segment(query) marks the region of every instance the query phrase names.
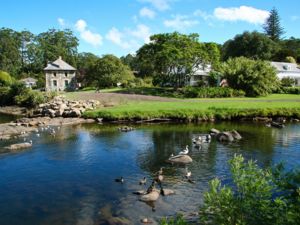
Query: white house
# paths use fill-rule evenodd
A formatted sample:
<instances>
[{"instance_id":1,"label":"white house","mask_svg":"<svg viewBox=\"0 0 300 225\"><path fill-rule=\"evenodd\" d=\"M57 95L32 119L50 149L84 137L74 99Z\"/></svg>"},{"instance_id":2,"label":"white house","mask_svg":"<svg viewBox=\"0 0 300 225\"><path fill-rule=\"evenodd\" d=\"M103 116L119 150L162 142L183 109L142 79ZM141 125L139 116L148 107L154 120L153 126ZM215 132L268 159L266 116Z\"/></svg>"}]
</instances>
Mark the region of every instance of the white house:
<instances>
[{"instance_id":1,"label":"white house","mask_svg":"<svg viewBox=\"0 0 300 225\"><path fill-rule=\"evenodd\" d=\"M25 85L27 88L31 88L35 86L36 86L37 80L33 78L29 77L27 78L21 79L20 81L25 84Z\"/></svg>"},{"instance_id":2,"label":"white house","mask_svg":"<svg viewBox=\"0 0 300 225\"><path fill-rule=\"evenodd\" d=\"M280 79L288 77L293 79L295 80L295 84L296 86L300 86L300 68L297 64L293 63L281 62L271 62L271 65L276 68L278 78Z\"/></svg>"},{"instance_id":3,"label":"white house","mask_svg":"<svg viewBox=\"0 0 300 225\"><path fill-rule=\"evenodd\" d=\"M66 88L70 88L73 85L74 88L76 69L64 61L62 59L60 55L59 58L53 62L48 63L47 67L44 70L46 78L45 81L46 81L45 90L48 91L62 91L66 89Z\"/></svg>"},{"instance_id":4,"label":"white house","mask_svg":"<svg viewBox=\"0 0 300 225\"><path fill-rule=\"evenodd\" d=\"M191 75L189 80L187 81L187 85L191 86L195 86L198 85L199 81L201 81L201 80L205 83L209 82L208 81L209 75L210 70L211 72L211 65L209 64L203 64L196 67L194 67L193 70L192 75Z\"/></svg>"}]
</instances>

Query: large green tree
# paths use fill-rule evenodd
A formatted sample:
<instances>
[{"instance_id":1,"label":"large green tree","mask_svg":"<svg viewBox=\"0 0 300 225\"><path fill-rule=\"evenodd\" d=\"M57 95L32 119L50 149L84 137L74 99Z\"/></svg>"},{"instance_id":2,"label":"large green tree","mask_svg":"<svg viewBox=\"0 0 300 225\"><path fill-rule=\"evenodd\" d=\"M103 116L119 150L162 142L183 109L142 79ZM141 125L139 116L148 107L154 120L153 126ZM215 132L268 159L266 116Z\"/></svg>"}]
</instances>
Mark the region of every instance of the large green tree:
<instances>
[{"instance_id":1,"label":"large green tree","mask_svg":"<svg viewBox=\"0 0 300 225\"><path fill-rule=\"evenodd\" d=\"M280 21L280 17L278 12L276 8L273 8L270 12L270 14L263 26L263 27L265 34L269 36L272 40L277 41L281 39L281 37L284 33L284 28L281 26Z\"/></svg>"},{"instance_id":2,"label":"large green tree","mask_svg":"<svg viewBox=\"0 0 300 225\"><path fill-rule=\"evenodd\" d=\"M239 34L234 37L235 38L224 43L222 52L224 61L229 58L238 57L242 56L254 59L270 60L279 49L279 44L278 44L265 35L256 31L252 32L247 31L242 34Z\"/></svg>"},{"instance_id":3,"label":"large green tree","mask_svg":"<svg viewBox=\"0 0 300 225\"><path fill-rule=\"evenodd\" d=\"M232 58L228 60L223 64L221 68L223 76L227 79L229 86L233 88L245 91L246 95L252 97L260 96L264 96L269 94L279 86L279 81L277 77L275 69L271 66L269 62L258 60L253 60L243 57L236 58Z\"/></svg>"},{"instance_id":4,"label":"large green tree","mask_svg":"<svg viewBox=\"0 0 300 225\"><path fill-rule=\"evenodd\" d=\"M91 53L85 52L78 54L77 59L77 81L81 82L85 85L92 82L92 76L91 76L93 68L99 58L99 57Z\"/></svg>"},{"instance_id":5,"label":"large green tree","mask_svg":"<svg viewBox=\"0 0 300 225\"><path fill-rule=\"evenodd\" d=\"M144 45L137 51L137 55L140 71L146 75L153 75L155 83L164 86L169 85L175 87L182 87L185 83L194 72L196 67L208 62L209 58L204 45L198 41L198 34L194 34L186 35L175 32L171 33L157 34L150 37L150 43Z\"/></svg>"},{"instance_id":6,"label":"large green tree","mask_svg":"<svg viewBox=\"0 0 300 225\"><path fill-rule=\"evenodd\" d=\"M51 29L46 32L40 33L36 38L36 42L37 46L34 46L35 54L36 56L35 63L39 64L41 70L49 61L53 61L59 57L57 56L62 56L63 60L64 60L70 64L75 66L76 64L77 48L79 44L76 35L75 37L73 33L70 29L62 30Z\"/></svg>"},{"instance_id":7,"label":"large green tree","mask_svg":"<svg viewBox=\"0 0 300 225\"><path fill-rule=\"evenodd\" d=\"M128 66L123 64L121 60L117 57L113 55L104 55L102 58L98 59L92 69L91 77L93 80L94 84L98 87L109 87L116 86L118 82L119 83L124 84L122 85L127 84L127 82L133 79L134 79L133 73L132 72Z\"/></svg>"},{"instance_id":8,"label":"large green tree","mask_svg":"<svg viewBox=\"0 0 300 225\"><path fill-rule=\"evenodd\" d=\"M0 31L0 70L6 71L7 72L14 76L17 76L21 69L21 64L22 66L20 53L21 43L20 34L17 32L11 29L5 28L1 28Z\"/></svg>"}]
</instances>

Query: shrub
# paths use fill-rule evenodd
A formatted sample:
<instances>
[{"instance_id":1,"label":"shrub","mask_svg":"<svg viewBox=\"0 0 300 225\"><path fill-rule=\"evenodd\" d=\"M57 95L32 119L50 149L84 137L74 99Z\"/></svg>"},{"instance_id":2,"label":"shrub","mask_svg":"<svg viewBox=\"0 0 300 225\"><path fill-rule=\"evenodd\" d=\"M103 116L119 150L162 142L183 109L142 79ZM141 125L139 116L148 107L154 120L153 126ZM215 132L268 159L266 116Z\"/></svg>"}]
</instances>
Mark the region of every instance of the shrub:
<instances>
[{"instance_id":1,"label":"shrub","mask_svg":"<svg viewBox=\"0 0 300 225\"><path fill-rule=\"evenodd\" d=\"M300 94L300 87L283 87L280 89L280 93L289 94Z\"/></svg>"},{"instance_id":2,"label":"shrub","mask_svg":"<svg viewBox=\"0 0 300 225\"><path fill-rule=\"evenodd\" d=\"M232 97L241 97L245 96L245 92L241 90L236 90L231 88L225 87L209 87L203 88L191 87L187 87L183 89L183 93L184 97L191 98L213 98Z\"/></svg>"},{"instance_id":3,"label":"shrub","mask_svg":"<svg viewBox=\"0 0 300 225\"><path fill-rule=\"evenodd\" d=\"M263 96L267 95L271 93L279 87L279 81L276 75L275 68L272 67L269 62L258 60L253 60L243 57L233 58L228 60L222 64L221 69L223 75L227 80L230 87L236 89L240 89L246 92L246 96L252 97Z\"/></svg>"},{"instance_id":4,"label":"shrub","mask_svg":"<svg viewBox=\"0 0 300 225\"><path fill-rule=\"evenodd\" d=\"M281 81L281 86L284 87L291 87L295 85L295 79L288 77L284 77L286 78L282 78Z\"/></svg>"},{"instance_id":5,"label":"shrub","mask_svg":"<svg viewBox=\"0 0 300 225\"><path fill-rule=\"evenodd\" d=\"M0 86L10 86L13 82L14 81L12 77L6 72L4 71L0 71Z\"/></svg>"},{"instance_id":6,"label":"shrub","mask_svg":"<svg viewBox=\"0 0 300 225\"><path fill-rule=\"evenodd\" d=\"M29 107L33 107L37 106L37 105L45 102L46 100L45 96L40 92L39 91L35 91L30 89L26 89L26 90L19 94L14 97L14 101L17 105Z\"/></svg>"},{"instance_id":7,"label":"shrub","mask_svg":"<svg viewBox=\"0 0 300 225\"><path fill-rule=\"evenodd\" d=\"M176 217L167 218L163 218L160 222L160 225L187 225L188 223L183 219L182 215L178 214L177 213Z\"/></svg>"},{"instance_id":8,"label":"shrub","mask_svg":"<svg viewBox=\"0 0 300 225\"><path fill-rule=\"evenodd\" d=\"M202 224L233 224L250 225L263 224L267 225L286 224L297 224L300 220L300 171L286 173L281 165L277 167L272 171L271 169L262 169L252 160L246 162L242 156L236 156L230 161L230 165L233 182L233 187L227 186L222 186L220 180L216 178L210 182L210 190L204 194L204 204L200 209L200 219Z\"/></svg>"},{"instance_id":9,"label":"shrub","mask_svg":"<svg viewBox=\"0 0 300 225\"><path fill-rule=\"evenodd\" d=\"M296 63L296 62L295 58L291 56L287 56L285 59L286 62L292 63Z\"/></svg>"},{"instance_id":10,"label":"shrub","mask_svg":"<svg viewBox=\"0 0 300 225\"><path fill-rule=\"evenodd\" d=\"M9 87L0 87L0 105L8 105L12 103L12 99L10 94L11 90L11 88Z\"/></svg>"}]
</instances>

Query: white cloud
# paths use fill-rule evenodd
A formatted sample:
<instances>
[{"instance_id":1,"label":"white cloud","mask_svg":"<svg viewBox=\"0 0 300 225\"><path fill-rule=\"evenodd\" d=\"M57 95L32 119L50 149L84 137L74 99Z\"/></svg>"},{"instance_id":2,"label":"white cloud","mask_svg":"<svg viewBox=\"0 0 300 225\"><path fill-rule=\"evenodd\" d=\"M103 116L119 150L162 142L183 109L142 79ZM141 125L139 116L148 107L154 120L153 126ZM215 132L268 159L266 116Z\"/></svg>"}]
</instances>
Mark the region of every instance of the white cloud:
<instances>
[{"instance_id":1,"label":"white cloud","mask_svg":"<svg viewBox=\"0 0 300 225\"><path fill-rule=\"evenodd\" d=\"M61 27L65 26L65 20L62 18L58 18L57 20L60 26L63 26Z\"/></svg>"},{"instance_id":2,"label":"white cloud","mask_svg":"<svg viewBox=\"0 0 300 225\"><path fill-rule=\"evenodd\" d=\"M167 27L170 27L178 30L182 30L184 29L195 25L198 24L198 21L193 19L190 19L190 17L185 15L175 15L177 16L173 16L173 19L167 20L164 21L164 25Z\"/></svg>"},{"instance_id":3,"label":"white cloud","mask_svg":"<svg viewBox=\"0 0 300 225\"><path fill-rule=\"evenodd\" d=\"M129 30L129 33L133 36L137 38L141 39L146 43L147 43L150 41L149 37L151 36L150 28L147 26L143 24L138 24L140 25L137 25L136 29L132 30Z\"/></svg>"},{"instance_id":4,"label":"white cloud","mask_svg":"<svg viewBox=\"0 0 300 225\"><path fill-rule=\"evenodd\" d=\"M87 28L87 22L81 19L77 21L75 25L76 30L80 33L80 37L85 41L90 44L91 44L96 47L102 45L102 39L103 39L101 35L97 33L94 33L88 29Z\"/></svg>"},{"instance_id":5,"label":"white cloud","mask_svg":"<svg viewBox=\"0 0 300 225\"><path fill-rule=\"evenodd\" d=\"M149 3L155 8L161 11L162 11L166 10L170 8L169 2L171 1L169 0L140 0L140 2L144 2Z\"/></svg>"},{"instance_id":6,"label":"white cloud","mask_svg":"<svg viewBox=\"0 0 300 225\"><path fill-rule=\"evenodd\" d=\"M204 19L204 20L208 20L213 18L213 16L204 11L197 9L199 10L194 11L193 15L197 17L200 17Z\"/></svg>"},{"instance_id":7,"label":"white cloud","mask_svg":"<svg viewBox=\"0 0 300 225\"><path fill-rule=\"evenodd\" d=\"M125 41L123 41L124 34L120 32L117 28L113 27L106 35L106 39L110 40L110 41L119 46L125 49L127 49L131 47L129 43Z\"/></svg>"},{"instance_id":8,"label":"white cloud","mask_svg":"<svg viewBox=\"0 0 300 225\"><path fill-rule=\"evenodd\" d=\"M152 10L146 7L144 7L139 11L139 15L142 17L149 17L147 18L153 19L155 16L155 12Z\"/></svg>"},{"instance_id":9,"label":"white cloud","mask_svg":"<svg viewBox=\"0 0 300 225\"><path fill-rule=\"evenodd\" d=\"M296 21L300 19L300 16L291 16L291 20L294 21Z\"/></svg>"},{"instance_id":10,"label":"white cloud","mask_svg":"<svg viewBox=\"0 0 300 225\"><path fill-rule=\"evenodd\" d=\"M257 24L261 24L265 22L269 15L269 12L265 10L262 10L247 6L242 6L238 7L224 8L221 7L215 8L213 15L218 19L220 20L231 21L244 21L250 23Z\"/></svg>"}]
</instances>

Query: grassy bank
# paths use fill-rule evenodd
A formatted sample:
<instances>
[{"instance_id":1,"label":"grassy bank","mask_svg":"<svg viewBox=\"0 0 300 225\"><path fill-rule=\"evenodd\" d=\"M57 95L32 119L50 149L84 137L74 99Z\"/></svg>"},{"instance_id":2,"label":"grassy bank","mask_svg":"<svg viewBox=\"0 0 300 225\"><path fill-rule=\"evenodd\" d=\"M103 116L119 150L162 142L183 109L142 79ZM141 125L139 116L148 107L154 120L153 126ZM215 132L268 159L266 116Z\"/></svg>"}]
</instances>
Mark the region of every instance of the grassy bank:
<instances>
[{"instance_id":1,"label":"grassy bank","mask_svg":"<svg viewBox=\"0 0 300 225\"><path fill-rule=\"evenodd\" d=\"M212 99L188 99L181 101L160 102L154 101L138 101L130 102L113 107L97 109L93 111L89 111L84 114L85 117L94 118L103 118L106 120L140 120L156 118L182 119L185 120L208 120L212 119L227 120L241 118L245 117L266 116L274 117L281 116L287 117L300 118L300 95L269 95L271 96L260 98L234 98Z\"/></svg>"}]
</instances>

